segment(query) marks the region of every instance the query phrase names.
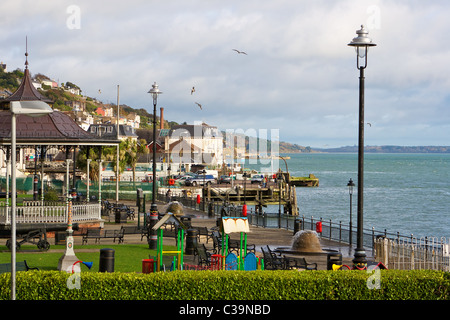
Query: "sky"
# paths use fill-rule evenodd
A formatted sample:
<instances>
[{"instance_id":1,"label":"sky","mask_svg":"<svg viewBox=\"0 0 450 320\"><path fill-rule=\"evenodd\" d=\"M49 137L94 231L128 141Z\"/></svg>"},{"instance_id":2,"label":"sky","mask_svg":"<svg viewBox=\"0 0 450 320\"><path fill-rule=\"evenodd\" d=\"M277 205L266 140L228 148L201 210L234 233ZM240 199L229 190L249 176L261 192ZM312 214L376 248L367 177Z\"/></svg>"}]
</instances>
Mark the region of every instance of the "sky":
<instances>
[{"instance_id":1,"label":"sky","mask_svg":"<svg viewBox=\"0 0 450 320\"><path fill-rule=\"evenodd\" d=\"M29 69L32 74L41 73L60 83L73 82L82 89L82 94L99 99L105 103L117 103L119 85L119 103L153 112L152 98L148 92L156 81L163 94L159 96L157 108L163 107L165 120L191 124L201 121L229 132L255 132L259 136L316 148L338 147L358 144L359 72L356 67L356 51L347 45L363 23L376 46L369 50L365 81L365 145L450 145L450 62L450 43L447 39L450 29L450 1L354 0L226 0L130 0L126 1L44 0L2 0L0 26L0 60L7 64L8 71L24 67L27 37ZM246 52L241 55L232 49Z\"/></svg>"}]
</instances>

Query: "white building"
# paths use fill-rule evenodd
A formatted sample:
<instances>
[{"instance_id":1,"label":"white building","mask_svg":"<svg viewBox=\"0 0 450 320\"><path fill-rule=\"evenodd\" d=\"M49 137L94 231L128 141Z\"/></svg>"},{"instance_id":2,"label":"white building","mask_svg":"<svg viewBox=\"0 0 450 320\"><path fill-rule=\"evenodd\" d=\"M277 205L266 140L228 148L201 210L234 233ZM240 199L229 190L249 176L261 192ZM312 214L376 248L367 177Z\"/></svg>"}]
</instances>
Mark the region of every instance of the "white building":
<instances>
[{"instance_id":1,"label":"white building","mask_svg":"<svg viewBox=\"0 0 450 320\"><path fill-rule=\"evenodd\" d=\"M211 168L220 166L222 164L223 154L223 137L221 133L216 127L208 125L204 123L196 123L193 125L179 125L172 128L165 140L165 153L168 154L172 163L185 164L202 164L207 165Z\"/></svg>"}]
</instances>

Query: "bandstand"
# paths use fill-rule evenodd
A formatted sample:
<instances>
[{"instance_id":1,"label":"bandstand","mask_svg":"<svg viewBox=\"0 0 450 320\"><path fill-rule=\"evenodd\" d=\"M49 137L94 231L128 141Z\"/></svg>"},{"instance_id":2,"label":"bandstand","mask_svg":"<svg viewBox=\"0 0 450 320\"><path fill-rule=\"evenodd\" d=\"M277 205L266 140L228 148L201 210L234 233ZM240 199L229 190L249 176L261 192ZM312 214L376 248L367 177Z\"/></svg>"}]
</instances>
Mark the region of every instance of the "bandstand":
<instances>
[{"instance_id":1,"label":"bandstand","mask_svg":"<svg viewBox=\"0 0 450 320\"><path fill-rule=\"evenodd\" d=\"M48 227L49 231L57 226L62 226L65 231L72 223L89 226L101 226L101 181L102 163L101 156L98 157L99 167L99 195L97 200L80 203L72 203L70 178L75 179L75 159L74 155L79 148L89 148L101 155L102 147L107 146L118 146L119 140L103 139L83 130L68 114L56 110L40 117L34 117L24 114L14 114L15 120L15 130L13 130L13 116L11 107L12 103L17 103L40 101L51 105L52 101L43 96L33 85L28 67L28 57L25 64L24 76L18 89L10 96L0 101L0 153L1 165L6 176L6 188L4 205L0 207L0 238L11 238L11 199L9 183L11 175L10 168L14 168L17 173L21 173L23 161L23 149L28 148L37 149L41 151L53 148L66 153L65 160L60 163L65 168L65 189L58 203L49 204L44 202L44 191L42 187L40 199L35 199L20 206L15 205L15 224L17 224L17 236L21 232L29 232L37 228ZM15 166L11 166L11 150L17 150L18 160ZM15 133L15 143L16 147L12 148L13 132ZM43 164L41 161L41 182L44 172ZM73 177L69 169L72 161ZM89 185L89 175L87 175L87 185ZM88 170L90 160L87 160Z\"/></svg>"}]
</instances>

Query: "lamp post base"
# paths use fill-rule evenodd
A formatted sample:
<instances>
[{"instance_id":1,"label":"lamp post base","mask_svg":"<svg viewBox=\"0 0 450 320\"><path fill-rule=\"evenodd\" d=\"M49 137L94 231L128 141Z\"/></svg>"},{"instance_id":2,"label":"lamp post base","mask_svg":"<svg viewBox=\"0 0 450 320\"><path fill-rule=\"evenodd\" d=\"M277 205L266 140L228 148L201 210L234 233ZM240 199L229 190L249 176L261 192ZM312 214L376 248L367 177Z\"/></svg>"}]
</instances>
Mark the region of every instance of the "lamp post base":
<instances>
[{"instance_id":1,"label":"lamp post base","mask_svg":"<svg viewBox=\"0 0 450 320\"><path fill-rule=\"evenodd\" d=\"M71 232L68 232L68 236L66 238L66 250L64 255L60 257L58 264L58 270L61 271L65 271L69 273L72 273L72 267L75 262L79 260L76 256L74 252L73 247L74 240ZM76 272L80 272L80 268L78 264L74 268L75 273Z\"/></svg>"},{"instance_id":2,"label":"lamp post base","mask_svg":"<svg viewBox=\"0 0 450 320\"><path fill-rule=\"evenodd\" d=\"M157 231L152 229L154 225L158 222L158 209L156 204L152 203L150 211L150 219L148 225L148 239L149 249L157 249Z\"/></svg>"},{"instance_id":3,"label":"lamp post base","mask_svg":"<svg viewBox=\"0 0 450 320\"><path fill-rule=\"evenodd\" d=\"M356 249L354 254L354 258L352 261L354 265L357 269L363 269L367 267L367 261L365 251L360 249Z\"/></svg>"}]
</instances>

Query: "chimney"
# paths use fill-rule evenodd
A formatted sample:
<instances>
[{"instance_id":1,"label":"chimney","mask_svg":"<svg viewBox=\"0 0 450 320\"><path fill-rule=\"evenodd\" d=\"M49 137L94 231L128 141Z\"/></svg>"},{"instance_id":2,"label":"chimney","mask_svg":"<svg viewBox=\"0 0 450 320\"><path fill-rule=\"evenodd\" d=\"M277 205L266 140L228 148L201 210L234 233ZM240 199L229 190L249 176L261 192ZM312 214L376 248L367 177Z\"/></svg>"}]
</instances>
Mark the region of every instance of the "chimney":
<instances>
[{"instance_id":1,"label":"chimney","mask_svg":"<svg viewBox=\"0 0 450 320\"><path fill-rule=\"evenodd\" d=\"M163 112L164 114L164 108L161 107L160 110L160 129L164 129L164 117Z\"/></svg>"}]
</instances>

